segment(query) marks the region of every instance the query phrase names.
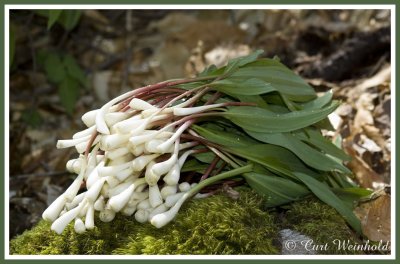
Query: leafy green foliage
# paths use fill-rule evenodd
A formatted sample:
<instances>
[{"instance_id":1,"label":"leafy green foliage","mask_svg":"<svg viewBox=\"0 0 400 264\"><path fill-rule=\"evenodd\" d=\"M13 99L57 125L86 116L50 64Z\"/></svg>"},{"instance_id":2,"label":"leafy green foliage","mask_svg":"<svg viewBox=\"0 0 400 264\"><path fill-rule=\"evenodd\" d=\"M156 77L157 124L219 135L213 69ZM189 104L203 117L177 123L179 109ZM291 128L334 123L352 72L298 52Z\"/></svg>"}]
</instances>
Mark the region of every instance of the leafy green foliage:
<instances>
[{"instance_id":1,"label":"leafy green foliage","mask_svg":"<svg viewBox=\"0 0 400 264\"><path fill-rule=\"evenodd\" d=\"M60 16L62 12L62 10L49 10L48 13L48 22L47 27L49 31L53 25L56 23Z\"/></svg>"},{"instance_id":2,"label":"leafy green foliage","mask_svg":"<svg viewBox=\"0 0 400 264\"><path fill-rule=\"evenodd\" d=\"M71 55L67 54L63 55L55 52L49 51L41 51L38 55L38 59L39 63L43 66L45 72L48 80L58 86L58 91L61 103L69 114L72 114L77 100L79 96L81 87L87 87L88 84L87 79L83 71L76 61Z\"/></svg>"},{"instance_id":3,"label":"leafy green foliage","mask_svg":"<svg viewBox=\"0 0 400 264\"><path fill-rule=\"evenodd\" d=\"M22 119L24 122L26 124L34 128L38 127L41 123L43 121L41 116L39 112L35 109L26 109L22 114Z\"/></svg>"},{"instance_id":4,"label":"leafy green foliage","mask_svg":"<svg viewBox=\"0 0 400 264\"><path fill-rule=\"evenodd\" d=\"M295 111L285 114L278 114L263 108L255 107L233 107L223 113L224 117L228 118L234 123L246 130L256 132L270 133L283 132L287 132L303 128L311 125L326 118L326 116L335 110L338 106L338 102L333 102L325 108L319 109Z\"/></svg>"},{"instance_id":5,"label":"leafy green foliage","mask_svg":"<svg viewBox=\"0 0 400 264\"><path fill-rule=\"evenodd\" d=\"M270 84L273 88L281 94L286 95L288 99L298 102L306 102L317 97L312 87L309 86L305 81L282 64L276 60L272 59L260 59L245 65L240 68L230 76L230 78L237 79L258 79ZM246 91L246 86L242 88Z\"/></svg>"},{"instance_id":6,"label":"leafy green foliage","mask_svg":"<svg viewBox=\"0 0 400 264\"><path fill-rule=\"evenodd\" d=\"M53 27L55 23L60 23L58 24L62 25L65 30L70 31L75 28L78 24L79 21L82 14L82 10L36 10L35 13L37 14L48 18L47 27L49 31L52 27Z\"/></svg>"},{"instance_id":7,"label":"leafy green foliage","mask_svg":"<svg viewBox=\"0 0 400 264\"><path fill-rule=\"evenodd\" d=\"M321 182L306 174L299 172L295 173L295 175L321 200L336 209L351 226L356 232L360 234L362 233L361 228L361 224L358 218L354 214L351 207L350 209L340 198L337 197L327 185Z\"/></svg>"},{"instance_id":8,"label":"leafy green foliage","mask_svg":"<svg viewBox=\"0 0 400 264\"><path fill-rule=\"evenodd\" d=\"M67 76L67 77L63 79L59 86L58 91L61 102L69 114L72 114L75 106L75 104L79 96L79 82L69 76Z\"/></svg>"},{"instance_id":9,"label":"leafy green foliage","mask_svg":"<svg viewBox=\"0 0 400 264\"><path fill-rule=\"evenodd\" d=\"M302 198L311 192L305 187L303 185L282 177L278 177L273 174L269 172L268 174L252 173L247 173L243 175L249 185L260 194L265 198L265 205L269 207L273 207L288 203L289 202L298 200Z\"/></svg>"},{"instance_id":10,"label":"leafy green foliage","mask_svg":"<svg viewBox=\"0 0 400 264\"><path fill-rule=\"evenodd\" d=\"M273 59L255 59L262 52L258 51L248 56L231 60L226 66L219 69L211 66L203 72L201 76L219 76L215 81L207 84L214 90L224 94L218 101L222 102L237 99L242 102L252 102L258 106L232 106L218 115L231 122L205 122L192 127L195 131L208 140L220 146L225 153L229 153L237 158L232 161L240 167L249 162L255 164L254 171L243 175L247 182L252 188L265 197L267 206L274 206L292 202L310 193L314 194L324 202L336 209L357 232L361 232L360 223L349 206L356 200L367 193L361 190L351 192L349 188L355 188L348 180L348 176L352 172L342 164L348 157L344 152L323 136L319 132L320 127L329 128L330 124L327 116L338 107L339 102L332 100L333 96L331 90L318 98L312 87L278 61ZM210 163L206 159L201 162Z\"/></svg>"}]
</instances>

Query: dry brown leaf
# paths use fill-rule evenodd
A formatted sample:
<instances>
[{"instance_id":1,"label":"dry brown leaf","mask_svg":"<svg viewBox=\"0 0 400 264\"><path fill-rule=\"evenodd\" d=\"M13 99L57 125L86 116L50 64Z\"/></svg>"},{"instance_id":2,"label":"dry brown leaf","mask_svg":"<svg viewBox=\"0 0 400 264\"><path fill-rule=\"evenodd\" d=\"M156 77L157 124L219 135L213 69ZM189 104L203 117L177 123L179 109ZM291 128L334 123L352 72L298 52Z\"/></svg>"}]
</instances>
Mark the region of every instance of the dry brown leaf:
<instances>
[{"instance_id":1,"label":"dry brown leaf","mask_svg":"<svg viewBox=\"0 0 400 264\"><path fill-rule=\"evenodd\" d=\"M359 157L355 150L354 144L355 143L351 144L348 143L344 145L345 150L352 158L352 159L347 165L348 168L353 171L361 187L366 188L372 188L374 187L373 183L383 183L384 181L383 177L377 173L363 160Z\"/></svg>"},{"instance_id":2,"label":"dry brown leaf","mask_svg":"<svg viewBox=\"0 0 400 264\"><path fill-rule=\"evenodd\" d=\"M375 241L381 241L385 242L391 240L391 200L390 195L384 195L381 196L376 199L369 202L365 205L367 208L367 213L362 219L362 226L363 232L370 240Z\"/></svg>"}]
</instances>

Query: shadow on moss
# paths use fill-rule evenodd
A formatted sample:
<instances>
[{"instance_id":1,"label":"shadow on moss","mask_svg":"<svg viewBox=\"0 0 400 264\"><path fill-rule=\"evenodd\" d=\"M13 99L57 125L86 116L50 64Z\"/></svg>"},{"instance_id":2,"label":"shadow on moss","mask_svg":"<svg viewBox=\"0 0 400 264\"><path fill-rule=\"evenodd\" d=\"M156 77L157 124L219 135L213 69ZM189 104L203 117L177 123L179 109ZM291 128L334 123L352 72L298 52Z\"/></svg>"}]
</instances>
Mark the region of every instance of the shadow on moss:
<instances>
[{"instance_id":1,"label":"shadow on moss","mask_svg":"<svg viewBox=\"0 0 400 264\"><path fill-rule=\"evenodd\" d=\"M312 239L315 245L323 245L328 244L327 250L319 250L318 254L362 254L364 253L359 251L357 252L338 248L333 242L334 240L341 241L347 241L351 244L361 243L354 232L348 226L343 218L331 207L323 203L314 197L311 197L301 201L290 204L289 209L285 214L283 227L294 230L306 235Z\"/></svg>"}]
</instances>

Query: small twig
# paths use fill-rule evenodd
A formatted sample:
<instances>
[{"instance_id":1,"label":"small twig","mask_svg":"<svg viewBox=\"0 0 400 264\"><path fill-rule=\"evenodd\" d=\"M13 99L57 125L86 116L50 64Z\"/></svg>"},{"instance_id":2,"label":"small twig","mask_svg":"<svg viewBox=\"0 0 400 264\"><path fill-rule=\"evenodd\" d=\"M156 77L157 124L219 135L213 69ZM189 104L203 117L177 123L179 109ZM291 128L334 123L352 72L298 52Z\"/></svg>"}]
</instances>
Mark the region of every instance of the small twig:
<instances>
[{"instance_id":1,"label":"small twig","mask_svg":"<svg viewBox=\"0 0 400 264\"><path fill-rule=\"evenodd\" d=\"M50 172L46 172L36 173L26 174L12 175L10 176L10 180L24 179L28 178L39 177L46 177L59 176L69 174L71 173L67 171L52 171Z\"/></svg>"}]
</instances>

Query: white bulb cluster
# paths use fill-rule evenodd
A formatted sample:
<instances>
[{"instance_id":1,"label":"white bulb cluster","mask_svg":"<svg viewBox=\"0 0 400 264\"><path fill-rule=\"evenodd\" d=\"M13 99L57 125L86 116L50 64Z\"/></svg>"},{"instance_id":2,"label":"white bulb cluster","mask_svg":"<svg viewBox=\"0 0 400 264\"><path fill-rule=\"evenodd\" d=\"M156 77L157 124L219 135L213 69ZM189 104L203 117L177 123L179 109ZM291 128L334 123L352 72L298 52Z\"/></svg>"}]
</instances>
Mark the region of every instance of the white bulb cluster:
<instances>
[{"instance_id":1,"label":"white bulb cluster","mask_svg":"<svg viewBox=\"0 0 400 264\"><path fill-rule=\"evenodd\" d=\"M70 222L75 221L74 228L78 234L95 227L94 216L98 210L100 220L106 222L112 221L118 212L129 216L133 215L138 222L149 222L158 228L162 227L173 219L184 201L190 196L191 185L186 182L180 183L180 171L188 156L196 151L192 148L199 142L180 142L180 135L192 124L190 118L182 122L176 121L185 116L191 115L222 106L217 104L200 107L189 107L193 102L196 96L176 106L160 108L133 96L131 91L112 100L99 109L88 112L82 116L82 120L88 128L75 134L71 140L58 140L57 148L75 147L80 156L76 159L68 161L66 166L69 171L78 174L76 178L69 188L48 207L43 214L44 219L53 222L51 229L60 234ZM125 101L129 102L122 111L120 103ZM86 187L86 191L78 194L83 183Z\"/></svg>"}]
</instances>

